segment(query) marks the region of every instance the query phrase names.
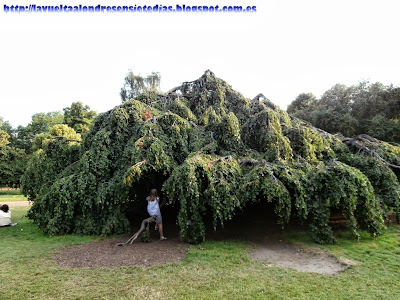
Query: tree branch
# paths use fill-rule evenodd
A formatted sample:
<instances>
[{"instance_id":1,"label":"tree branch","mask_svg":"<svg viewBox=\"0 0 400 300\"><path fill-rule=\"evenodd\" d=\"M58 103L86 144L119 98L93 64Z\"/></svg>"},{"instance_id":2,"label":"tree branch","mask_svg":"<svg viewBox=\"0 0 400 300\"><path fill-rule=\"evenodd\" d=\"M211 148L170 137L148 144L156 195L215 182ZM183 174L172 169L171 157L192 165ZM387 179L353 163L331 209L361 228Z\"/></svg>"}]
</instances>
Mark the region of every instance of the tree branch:
<instances>
[{"instance_id":1,"label":"tree branch","mask_svg":"<svg viewBox=\"0 0 400 300\"><path fill-rule=\"evenodd\" d=\"M154 222L156 219L155 215L150 217L142 221L140 229L124 243L119 243L115 245L119 246L123 246L128 244L132 244L143 231L147 228L148 224Z\"/></svg>"},{"instance_id":2,"label":"tree branch","mask_svg":"<svg viewBox=\"0 0 400 300\"><path fill-rule=\"evenodd\" d=\"M82 141L80 140L70 139L66 137L62 136L54 136L50 138L55 139L62 140L70 142L76 142L81 143Z\"/></svg>"},{"instance_id":3,"label":"tree branch","mask_svg":"<svg viewBox=\"0 0 400 300\"><path fill-rule=\"evenodd\" d=\"M369 144L374 145L374 142L377 142L378 140L365 134L362 134L350 139L351 138L346 138L341 141L346 144L348 146L353 146L358 149L359 154L360 153L365 153L375 158L389 166L393 168L400 169L400 166L392 164L387 161L380 156L376 151L372 150L365 146L358 143L357 141L362 141Z\"/></svg>"}]
</instances>

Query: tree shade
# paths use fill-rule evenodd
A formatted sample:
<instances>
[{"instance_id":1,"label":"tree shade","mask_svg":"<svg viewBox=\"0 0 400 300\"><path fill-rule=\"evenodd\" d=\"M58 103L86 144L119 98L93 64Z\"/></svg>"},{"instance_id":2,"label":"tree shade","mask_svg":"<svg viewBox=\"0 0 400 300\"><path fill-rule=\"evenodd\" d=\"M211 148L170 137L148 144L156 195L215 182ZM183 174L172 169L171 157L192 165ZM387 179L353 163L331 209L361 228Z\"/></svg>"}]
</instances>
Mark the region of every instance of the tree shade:
<instances>
[{"instance_id":1,"label":"tree shade","mask_svg":"<svg viewBox=\"0 0 400 300\"><path fill-rule=\"evenodd\" d=\"M106 234L128 232L129 222L126 212L135 203L143 202L150 188L156 186L161 187L169 202L178 208L177 220L182 238L192 244L205 240L207 220L216 228L253 203L268 202L283 225L291 221L308 223L316 243L334 242L333 232L328 222L332 213L339 213L346 218L348 227L357 239L359 228L365 228L373 235L379 235L384 229L385 212L391 208L399 212L400 194L399 177L400 148L366 136L362 136L344 141L288 114L260 95L252 100L247 99L208 70L197 81L187 82L165 94L146 92L96 117L80 145L67 139L52 140L33 155L23 179L23 191L34 203L28 214L46 234L82 233L89 234Z\"/></svg>"}]
</instances>

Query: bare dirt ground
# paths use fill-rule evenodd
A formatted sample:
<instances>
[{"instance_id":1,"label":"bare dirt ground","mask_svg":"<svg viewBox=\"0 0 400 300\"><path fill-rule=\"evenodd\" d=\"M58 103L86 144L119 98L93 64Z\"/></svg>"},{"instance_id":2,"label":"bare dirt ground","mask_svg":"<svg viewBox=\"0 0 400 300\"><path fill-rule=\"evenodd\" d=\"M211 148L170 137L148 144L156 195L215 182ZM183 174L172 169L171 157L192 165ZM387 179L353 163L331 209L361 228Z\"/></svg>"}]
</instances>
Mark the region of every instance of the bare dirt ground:
<instances>
[{"instance_id":1,"label":"bare dirt ground","mask_svg":"<svg viewBox=\"0 0 400 300\"><path fill-rule=\"evenodd\" d=\"M31 206L32 204L31 202L27 201L13 201L15 202L9 201L11 202L7 202L7 203L10 208L15 207L27 206Z\"/></svg>"},{"instance_id":2,"label":"bare dirt ground","mask_svg":"<svg viewBox=\"0 0 400 300\"><path fill-rule=\"evenodd\" d=\"M336 274L346 269L349 264L354 264L350 261L339 261L318 247L308 247L301 244L292 244L286 240L280 226L274 222L268 222L254 218L249 218L238 219L217 232L208 233L207 238L211 240L238 240L247 242L251 245L248 253L251 258L261 261L268 266L275 265L282 267L294 269L303 272L312 272L322 274ZM188 245L179 240L179 231L175 224L169 224L165 226L168 239L164 241L158 240L158 233L154 229L153 223L151 233L152 240L149 244L136 240L133 244L120 247L116 246L117 243L125 242L129 236L112 239L108 239L98 242L72 246L61 249L53 256L60 267L81 268L105 267L112 268L124 266L141 266L148 267L167 264L181 261L187 253Z\"/></svg>"},{"instance_id":3,"label":"bare dirt ground","mask_svg":"<svg viewBox=\"0 0 400 300\"><path fill-rule=\"evenodd\" d=\"M254 259L277 265L281 267L291 268L303 272L309 272L323 274L335 274L344 271L347 267L344 261L340 262L326 252L317 247L306 247L300 244L293 244L283 239L272 238L265 238L265 241L259 241L254 243L254 248L249 252L249 256Z\"/></svg>"},{"instance_id":4,"label":"bare dirt ground","mask_svg":"<svg viewBox=\"0 0 400 300\"><path fill-rule=\"evenodd\" d=\"M251 245L248 255L253 259L261 261L270 265L276 265L282 267L294 269L301 272L309 272L323 274L336 274L342 272L350 265L356 264L354 262L344 259L339 260L320 248L307 246L300 243L296 244L291 243L285 238L282 226L272 219L271 216L265 216L261 215L256 212L251 218L249 215L238 218L233 224L229 224L219 232L211 235L217 240L227 238L245 241Z\"/></svg>"},{"instance_id":5,"label":"bare dirt ground","mask_svg":"<svg viewBox=\"0 0 400 300\"><path fill-rule=\"evenodd\" d=\"M148 267L156 265L163 265L181 261L186 256L188 245L181 242L177 238L169 239L161 241L157 239L157 233L151 242L147 243L136 241L131 245L121 246L123 247L116 246L117 243L125 242L129 237L123 238L109 239L102 241L67 247L59 250L59 253L53 256L59 266L63 267L78 268L91 268L98 267L117 268L123 266L141 266Z\"/></svg>"}]
</instances>

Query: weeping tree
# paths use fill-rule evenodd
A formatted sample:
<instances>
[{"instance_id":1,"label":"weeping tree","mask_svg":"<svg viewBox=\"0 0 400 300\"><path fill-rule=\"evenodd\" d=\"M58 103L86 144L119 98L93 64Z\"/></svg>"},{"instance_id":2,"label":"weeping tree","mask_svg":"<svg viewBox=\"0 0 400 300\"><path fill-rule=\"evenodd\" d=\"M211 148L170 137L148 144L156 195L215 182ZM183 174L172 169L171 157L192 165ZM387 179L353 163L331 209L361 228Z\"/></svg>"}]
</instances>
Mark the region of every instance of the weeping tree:
<instances>
[{"instance_id":1,"label":"weeping tree","mask_svg":"<svg viewBox=\"0 0 400 300\"><path fill-rule=\"evenodd\" d=\"M247 99L209 71L197 80L186 82L164 94L148 91L96 117L90 130L79 144L69 139L51 139L32 157L23 180L23 191L34 203L28 214L46 234L84 233L89 234L106 234L128 232L129 222L126 212L133 204L142 202L150 187L160 187L170 203L178 209L177 221L182 239L192 243L204 242L208 223L216 229L253 204L265 202L284 225L292 221L307 223L315 241L320 243L333 242L334 236L328 220L333 213L343 215L354 237L359 238L359 228L368 230L373 236L380 235L385 228L384 221L387 211L394 210L399 217L400 193L399 176L400 148L366 136L342 140L286 113L260 94L252 99Z\"/></svg>"}]
</instances>

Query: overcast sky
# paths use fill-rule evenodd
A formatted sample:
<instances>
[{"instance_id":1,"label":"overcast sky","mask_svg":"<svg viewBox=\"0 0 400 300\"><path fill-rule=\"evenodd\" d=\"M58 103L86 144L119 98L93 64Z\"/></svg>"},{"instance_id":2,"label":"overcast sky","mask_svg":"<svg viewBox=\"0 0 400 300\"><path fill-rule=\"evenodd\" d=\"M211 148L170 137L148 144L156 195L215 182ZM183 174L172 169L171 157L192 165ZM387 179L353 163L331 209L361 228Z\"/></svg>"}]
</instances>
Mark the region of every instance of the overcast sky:
<instances>
[{"instance_id":1,"label":"overcast sky","mask_svg":"<svg viewBox=\"0 0 400 300\"><path fill-rule=\"evenodd\" d=\"M165 92L185 81L196 80L208 68L245 96L251 98L261 92L283 109L301 92L311 92L318 96L337 83L356 84L362 80L379 81L385 84L400 85L400 42L399 38L400 18L400 1L317 0L313 1L221 0L161 0L157 1L133 0L65 0L61 1L39 0L0 0L1 7L0 16L0 116L11 122L12 126L27 125L35 113L61 110L76 101L82 101L98 112L106 111L121 103L119 93L125 75L129 69L144 76L153 71L161 72L162 88ZM147 13L137 14L79 14L69 13L47 14L10 14L3 11L4 5L42 5L73 4L94 5L173 5L177 4L196 5L227 5L257 6L257 13L227 14L172 14Z\"/></svg>"}]
</instances>

